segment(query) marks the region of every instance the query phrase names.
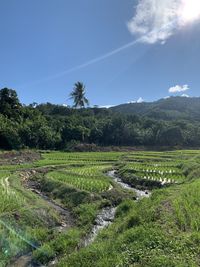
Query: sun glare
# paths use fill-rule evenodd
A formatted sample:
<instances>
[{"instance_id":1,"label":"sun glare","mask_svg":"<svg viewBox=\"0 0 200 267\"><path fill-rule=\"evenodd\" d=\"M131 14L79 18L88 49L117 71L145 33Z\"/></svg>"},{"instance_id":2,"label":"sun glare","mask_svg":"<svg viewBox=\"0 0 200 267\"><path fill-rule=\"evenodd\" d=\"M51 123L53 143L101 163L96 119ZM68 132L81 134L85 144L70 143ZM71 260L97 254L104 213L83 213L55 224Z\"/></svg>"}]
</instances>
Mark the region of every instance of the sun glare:
<instances>
[{"instance_id":1,"label":"sun glare","mask_svg":"<svg viewBox=\"0 0 200 267\"><path fill-rule=\"evenodd\" d=\"M200 19L200 0L181 0L183 1L182 6L180 12L181 20L182 18L183 23L189 23L194 21L198 19Z\"/></svg>"}]
</instances>

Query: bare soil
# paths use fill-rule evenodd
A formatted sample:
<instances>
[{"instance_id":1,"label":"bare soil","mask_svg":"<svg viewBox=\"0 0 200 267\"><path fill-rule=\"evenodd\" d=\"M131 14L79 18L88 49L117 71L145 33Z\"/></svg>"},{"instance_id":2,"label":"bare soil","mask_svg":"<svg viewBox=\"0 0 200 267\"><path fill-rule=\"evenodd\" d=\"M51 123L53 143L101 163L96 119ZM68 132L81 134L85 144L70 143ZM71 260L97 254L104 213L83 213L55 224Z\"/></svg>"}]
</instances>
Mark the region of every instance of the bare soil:
<instances>
[{"instance_id":1,"label":"bare soil","mask_svg":"<svg viewBox=\"0 0 200 267\"><path fill-rule=\"evenodd\" d=\"M40 159L41 157L40 153L38 152L28 150L26 151L12 151L0 153L0 165L14 165L18 164L31 163Z\"/></svg>"}]
</instances>

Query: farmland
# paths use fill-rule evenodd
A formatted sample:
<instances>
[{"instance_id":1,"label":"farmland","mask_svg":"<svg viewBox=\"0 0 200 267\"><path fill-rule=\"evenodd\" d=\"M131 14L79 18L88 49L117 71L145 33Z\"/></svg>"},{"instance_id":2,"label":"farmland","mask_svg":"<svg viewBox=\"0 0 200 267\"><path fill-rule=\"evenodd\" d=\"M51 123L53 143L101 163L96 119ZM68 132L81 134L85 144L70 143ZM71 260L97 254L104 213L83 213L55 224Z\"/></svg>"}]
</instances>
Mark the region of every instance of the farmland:
<instances>
[{"instance_id":1,"label":"farmland","mask_svg":"<svg viewBox=\"0 0 200 267\"><path fill-rule=\"evenodd\" d=\"M200 224L200 207L199 203L200 187L200 152L193 150L157 152L148 151L118 152L89 152L75 153L44 151L1 152L5 159L0 161L0 194L1 198L0 213L0 266L33 266L37 264L41 266L99 267L132 266L195 267L200 265L199 250L200 238L199 234ZM115 176L120 178L127 186L145 192L150 191L146 198L137 198L137 191L122 188L107 172L114 170ZM105 221L98 227L104 230L96 232L94 238L90 239L92 229L98 226L100 220ZM115 212L114 218L107 213ZM26 161L22 156L26 154Z\"/></svg>"}]
</instances>

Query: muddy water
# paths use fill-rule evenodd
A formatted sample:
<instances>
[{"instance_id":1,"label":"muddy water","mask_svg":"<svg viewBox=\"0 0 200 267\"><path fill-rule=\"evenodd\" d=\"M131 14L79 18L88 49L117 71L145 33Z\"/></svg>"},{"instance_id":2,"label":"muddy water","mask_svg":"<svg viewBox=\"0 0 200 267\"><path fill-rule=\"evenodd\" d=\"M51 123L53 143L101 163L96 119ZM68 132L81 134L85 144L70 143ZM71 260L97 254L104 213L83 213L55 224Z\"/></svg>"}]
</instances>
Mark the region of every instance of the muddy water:
<instances>
[{"instance_id":1,"label":"muddy water","mask_svg":"<svg viewBox=\"0 0 200 267\"><path fill-rule=\"evenodd\" d=\"M129 184L123 182L121 178L116 175L116 171L114 170L110 171L106 174L110 177L118 184L123 188L129 190L130 190L136 193L137 197L137 201L138 200L142 198L151 196L150 195L150 192L146 190L145 191L141 190L139 190L130 186Z\"/></svg>"}]
</instances>

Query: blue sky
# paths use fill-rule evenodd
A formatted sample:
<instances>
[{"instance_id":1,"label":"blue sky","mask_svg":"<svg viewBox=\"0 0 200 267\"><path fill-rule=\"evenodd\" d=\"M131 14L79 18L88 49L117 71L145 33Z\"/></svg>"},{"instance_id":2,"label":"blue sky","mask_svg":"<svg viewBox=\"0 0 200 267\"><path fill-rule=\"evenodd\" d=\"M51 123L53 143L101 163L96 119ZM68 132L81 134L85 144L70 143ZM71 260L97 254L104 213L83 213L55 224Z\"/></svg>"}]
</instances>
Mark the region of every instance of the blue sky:
<instances>
[{"instance_id":1,"label":"blue sky","mask_svg":"<svg viewBox=\"0 0 200 267\"><path fill-rule=\"evenodd\" d=\"M0 0L0 34L1 38L0 47L0 88L6 87L15 89L23 103L42 102L49 102L61 104L67 103L68 96L76 81L83 81L86 85L88 97L92 105L114 105L139 99L141 96L146 102L175 94L167 92L170 87L188 85L187 92L190 96L199 96L200 85L200 25L198 21L184 25L174 26L166 31L152 36L148 40L140 41L125 49L106 58L98 58L108 53L140 38L141 23L136 16L147 3L151 5L151 0L140 0L142 7L138 7L138 1L129 0L24 0ZM156 15L158 25L162 25L160 20L164 16L160 13ZM155 23L148 31L155 30ZM166 0L170 2L178 0ZM90 61L96 59L95 63ZM75 67L82 65L79 69ZM83 66L86 62L90 63ZM161 11L165 10L165 6Z\"/></svg>"}]
</instances>

